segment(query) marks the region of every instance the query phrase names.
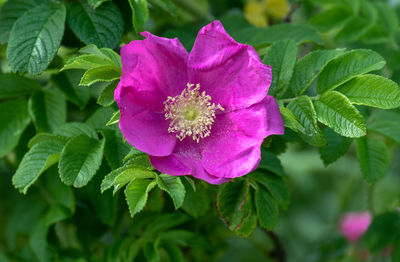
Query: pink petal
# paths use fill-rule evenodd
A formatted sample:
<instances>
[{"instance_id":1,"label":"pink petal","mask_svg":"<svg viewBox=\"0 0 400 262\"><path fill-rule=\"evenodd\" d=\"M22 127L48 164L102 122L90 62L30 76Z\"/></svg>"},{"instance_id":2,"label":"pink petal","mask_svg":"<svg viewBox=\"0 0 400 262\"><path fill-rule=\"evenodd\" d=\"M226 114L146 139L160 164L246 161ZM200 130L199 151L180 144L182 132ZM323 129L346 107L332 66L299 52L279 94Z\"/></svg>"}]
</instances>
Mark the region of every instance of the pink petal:
<instances>
[{"instance_id":1,"label":"pink petal","mask_svg":"<svg viewBox=\"0 0 400 262\"><path fill-rule=\"evenodd\" d=\"M132 94L131 99L134 104L149 108L154 111L163 111L164 107L163 103L168 96L176 96L186 87L187 81L187 52L177 38L173 39L169 39L155 36L146 31L141 34L147 38L144 40L136 40L122 47L121 51L122 69L122 76L118 87L115 92L115 99L120 107L120 86L129 87Z\"/></svg>"},{"instance_id":2,"label":"pink petal","mask_svg":"<svg viewBox=\"0 0 400 262\"><path fill-rule=\"evenodd\" d=\"M342 235L346 238L348 242L353 243L357 242L364 234L367 230L371 222L372 218L371 214L368 212L351 212L344 214L341 219L340 226L340 231Z\"/></svg>"},{"instance_id":3,"label":"pink petal","mask_svg":"<svg viewBox=\"0 0 400 262\"><path fill-rule=\"evenodd\" d=\"M122 87L118 86L120 96L118 101L120 109L121 115L119 122L119 126L123 135L129 143L139 150L155 156L164 156L172 153L176 142L176 137L174 134L168 133L169 122L165 120L164 114L154 112L146 108L140 106L132 102L132 89L128 87Z\"/></svg>"},{"instance_id":4,"label":"pink petal","mask_svg":"<svg viewBox=\"0 0 400 262\"><path fill-rule=\"evenodd\" d=\"M252 46L237 43L224 29L222 25L219 21L214 21L200 30L193 48L188 58L188 68L189 82L195 84L200 83L202 90L212 97L213 102L221 104L227 111L245 108L261 101L267 93L271 82L271 67L263 64Z\"/></svg>"},{"instance_id":5,"label":"pink petal","mask_svg":"<svg viewBox=\"0 0 400 262\"><path fill-rule=\"evenodd\" d=\"M226 114L222 114L217 117L211 131L211 136L204 141L202 161L204 168L211 174L218 177L232 178L242 176L254 170L258 165L261 157L260 148L264 138L273 134L283 134L284 129L282 117L279 112L279 108L276 102L271 96L267 96L263 101L248 108L235 111Z\"/></svg>"}]
</instances>

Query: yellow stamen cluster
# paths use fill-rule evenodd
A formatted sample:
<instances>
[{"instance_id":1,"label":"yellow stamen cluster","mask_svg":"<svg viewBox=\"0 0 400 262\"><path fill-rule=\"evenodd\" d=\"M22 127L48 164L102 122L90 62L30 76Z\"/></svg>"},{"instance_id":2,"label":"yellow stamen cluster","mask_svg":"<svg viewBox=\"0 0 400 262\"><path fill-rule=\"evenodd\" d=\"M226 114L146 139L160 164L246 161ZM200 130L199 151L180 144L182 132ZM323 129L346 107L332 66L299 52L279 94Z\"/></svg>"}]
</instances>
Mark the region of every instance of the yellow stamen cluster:
<instances>
[{"instance_id":1,"label":"yellow stamen cluster","mask_svg":"<svg viewBox=\"0 0 400 262\"><path fill-rule=\"evenodd\" d=\"M168 130L171 133L177 133L176 137L182 141L187 136L192 136L193 140L199 142L201 138L204 138L210 135L212 125L216 117L215 112L217 110L224 110L220 104L211 103L211 97L204 92L200 93L200 84L190 84L188 83L186 88L182 91L180 95L173 97L167 97L167 99L164 103L165 107L165 120L171 120Z\"/></svg>"}]
</instances>

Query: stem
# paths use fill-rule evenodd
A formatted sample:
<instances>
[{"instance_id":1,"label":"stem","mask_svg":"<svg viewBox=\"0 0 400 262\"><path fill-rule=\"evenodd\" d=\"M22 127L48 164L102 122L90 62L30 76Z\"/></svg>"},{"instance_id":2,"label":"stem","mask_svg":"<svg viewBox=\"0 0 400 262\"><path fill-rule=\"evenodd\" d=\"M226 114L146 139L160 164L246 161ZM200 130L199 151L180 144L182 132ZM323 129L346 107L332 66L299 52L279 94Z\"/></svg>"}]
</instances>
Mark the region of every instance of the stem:
<instances>
[{"instance_id":1,"label":"stem","mask_svg":"<svg viewBox=\"0 0 400 262\"><path fill-rule=\"evenodd\" d=\"M286 255L282 245L278 237L275 233L271 231L267 231L268 234L272 240L275 246L275 248L270 254L271 257L276 259L276 261L283 262L287 261L286 260Z\"/></svg>"},{"instance_id":2,"label":"stem","mask_svg":"<svg viewBox=\"0 0 400 262\"><path fill-rule=\"evenodd\" d=\"M296 97L284 99L280 99L281 102L284 103L288 103L292 101L296 100L301 96L296 96ZM312 100L318 100L320 97L320 95L316 95L318 96L308 97Z\"/></svg>"},{"instance_id":3,"label":"stem","mask_svg":"<svg viewBox=\"0 0 400 262\"><path fill-rule=\"evenodd\" d=\"M372 186L369 186L368 191L368 207L371 213L374 214L374 208L373 197L374 185L370 185Z\"/></svg>"}]
</instances>

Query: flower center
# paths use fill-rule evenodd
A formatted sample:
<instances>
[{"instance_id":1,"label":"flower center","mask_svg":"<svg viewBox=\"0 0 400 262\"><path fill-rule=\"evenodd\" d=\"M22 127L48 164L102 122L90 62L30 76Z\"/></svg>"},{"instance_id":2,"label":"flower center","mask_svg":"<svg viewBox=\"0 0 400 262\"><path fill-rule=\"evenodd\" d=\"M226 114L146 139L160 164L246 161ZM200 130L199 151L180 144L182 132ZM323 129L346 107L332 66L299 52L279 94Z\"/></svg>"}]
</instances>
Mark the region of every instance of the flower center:
<instances>
[{"instance_id":1,"label":"flower center","mask_svg":"<svg viewBox=\"0 0 400 262\"><path fill-rule=\"evenodd\" d=\"M225 109L219 104L211 103L211 97L204 92L200 93L200 84L190 84L188 83L186 88L182 91L180 95L173 97L168 96L165 102L165 120L171 119L170 126L169 124L168 132L177 134L175 135L182 141L187 136L192 136L193 140L197 141L210 135L212 125L216 117L215 112L218 109L222 111Z\"/></svg>"}]
</instances>

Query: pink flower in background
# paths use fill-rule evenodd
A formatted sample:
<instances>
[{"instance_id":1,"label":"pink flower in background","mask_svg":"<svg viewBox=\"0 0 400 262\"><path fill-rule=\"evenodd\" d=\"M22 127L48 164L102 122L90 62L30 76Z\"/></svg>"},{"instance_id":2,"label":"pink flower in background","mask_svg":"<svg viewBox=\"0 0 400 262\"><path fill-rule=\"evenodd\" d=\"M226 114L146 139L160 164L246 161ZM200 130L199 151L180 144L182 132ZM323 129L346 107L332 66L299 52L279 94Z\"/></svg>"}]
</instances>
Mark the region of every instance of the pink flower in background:
<instances>
[{"instance_id":1,"label":"pink flower in background","mask_svg":"<svg viewBox=\"0 0 400 262\"><path fill-rule=\"evenodd\" d=\"M260 161L260 146L266 136L283 134L284 128L278 105L272 96L266 95L271 81L271 68L262 63L257 53L251 46L237 43L227 33L219 21L215 21L200 30L193 48L189 55L178 39L169 39L155 36L146 31L141 34L147 39L134 41L122 47L121 53L122 65L122 76L115 92L115 99L120 109L121 115L119 126L126 140L137 149L149 154L152 165L158 170L170 175L190 175L213 184L220 184L253 171Z\"/></svg>"},{"instance_id":2,"label":"pink flower in background","mask_svg":"<svg viewBox=\"0 0 400 262\"><path fill-rule=\"evenodd\" d=\"M367 230L370 224L372 219L372 215L369 212L365 211L367 212L350 212L343 215L341 219L340 226L340 231L342 235L346 238L348 242L353 243L357 242L364 234Z\"/></svg>"}]
</instances>

